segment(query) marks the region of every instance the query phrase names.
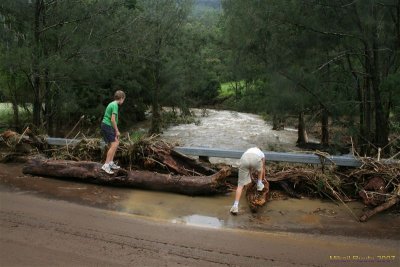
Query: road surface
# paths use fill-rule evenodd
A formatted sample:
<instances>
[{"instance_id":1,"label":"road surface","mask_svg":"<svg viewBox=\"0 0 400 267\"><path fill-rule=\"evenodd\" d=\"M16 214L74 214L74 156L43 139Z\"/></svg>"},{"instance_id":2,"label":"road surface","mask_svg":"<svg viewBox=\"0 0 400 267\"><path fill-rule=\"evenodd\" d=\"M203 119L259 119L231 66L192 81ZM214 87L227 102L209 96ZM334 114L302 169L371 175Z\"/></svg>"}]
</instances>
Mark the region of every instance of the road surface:
<instances>
[{"instance_id":1,"label":"road surface","mask_svg":"<svg viewBox=\"0 0 400 267\"><path fill-rule=\"evenodd\" d=\"M53 200L39 197L28 193L2 191L0 195L0 266L183 266L399 266L399 240L367 239L287 233L273 233L226 229L212 229L169 223L124 213L84 206L60 200ZM382 256L387 256L383 262Z\"/></svg>"}]
</instances>

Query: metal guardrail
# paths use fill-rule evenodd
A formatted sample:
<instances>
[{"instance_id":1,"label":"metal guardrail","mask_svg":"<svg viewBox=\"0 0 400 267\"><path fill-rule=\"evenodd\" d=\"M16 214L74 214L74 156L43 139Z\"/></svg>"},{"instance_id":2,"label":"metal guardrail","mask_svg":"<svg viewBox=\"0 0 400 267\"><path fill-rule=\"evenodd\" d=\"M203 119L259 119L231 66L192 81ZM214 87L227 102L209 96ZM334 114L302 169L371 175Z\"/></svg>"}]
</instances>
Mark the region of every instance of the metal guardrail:
<instances>
[{"instance_id":1,"label":"metal guardrail","mask_svg":"<svg viewBox=\"0 0 400 267\"><path fill-rule=\"evenodd\" d=\"M63 146L70 145L74 145L80 142L82 140L78 139L67 139L63 138L47 137L46 140L49 145L56 145ZM105 142L101 140L100 142L100 146L103 147L105 146Z\"/></svg>"},{"instance_id":2,"label":"metal guardrail","mask_svg":"<svg viewBox=\"0 0 400 267\"><path fill-rule=\"evenodd\" d=\"M59 138L49 137L45 139L49 145L61 145L59 146L68 145L73 145L78 143L81 141L78 139L69 139Z\"/></svg>"},{"instance_id":3,"label":"metal guardrail","mask_svg":"<svg viewBox=\"0 0 400 267\"><path fill-rule=\"evenodd\" d=\"M351 155L341 156L332 156L322 157L315 154L295 153L288 153L267 151L263 151L267 161L282 162L296 163L313 164L334 164L340 166L359 167L362 163L358 159ZM181 153L188 155L224 158L230 158L239 159L245 151L243 150L230 150L210 148L192 147L175 147L174 150Z\"/></svg>"},{"instance_id":4,"label":"metal guardrail","mask_svg":"<svg viewBox=\"0 0 400 267\"><path fill-rule=\"evenodd\" d=\"M358 167L363 163L352 155L338 156L332 156L322 157L315 154L295 153L284 153L280 152L264 151L267 161L310 164L334 164L339 166ZM193 156L215 157L222 158L240 159L241 155L246 151L242 150L232 150L201 147L175 147L174 150L180 153ZM46 141L51 145L72 145L76 144L81 140L77 139L54 138L50 137ZM102 140L100 146L104 148L105 144ZM384 158L381 162L385 162ZM388 161L387 163L392 163Z\"/></svg>"}]
</instances>

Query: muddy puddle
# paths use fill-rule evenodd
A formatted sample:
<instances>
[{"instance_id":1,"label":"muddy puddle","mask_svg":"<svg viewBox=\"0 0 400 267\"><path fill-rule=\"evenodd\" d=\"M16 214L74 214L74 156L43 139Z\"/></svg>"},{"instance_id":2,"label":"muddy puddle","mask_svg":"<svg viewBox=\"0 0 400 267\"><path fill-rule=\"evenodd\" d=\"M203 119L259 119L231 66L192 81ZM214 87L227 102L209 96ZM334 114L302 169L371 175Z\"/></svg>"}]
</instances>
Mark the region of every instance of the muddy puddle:
<instances>
[{"instance_id":1,"label":"muddy puddle","mask_svg":"<svg viewBox=\"0 0 400 267\"><path fill-rule=\"evenodd\" d=\"M360 223L352 216L359 216L364 208L361 203L349 203L350 212L345 206L319 200L309 199L294 199L285 197L281 192L273 192L282 197L271 201L256 214L252 214L246 204L245 198L241 199L240 215L234 217L228 213L234 197L233 192L229 194L209 197L192 197L170 193L147 191L127 188L109 187L48 178L24 175L22 173L22 164L0 164L0 191L11 191L17 194L34 194L45 198L62 200L74 203L133 214L173 223L191 225L210 228L227 228L268 231L302 232L306 233L377 238L400 239L400 216L396 214L385 213L379 214L366 223Z\"/></svg>"}]
</instances>

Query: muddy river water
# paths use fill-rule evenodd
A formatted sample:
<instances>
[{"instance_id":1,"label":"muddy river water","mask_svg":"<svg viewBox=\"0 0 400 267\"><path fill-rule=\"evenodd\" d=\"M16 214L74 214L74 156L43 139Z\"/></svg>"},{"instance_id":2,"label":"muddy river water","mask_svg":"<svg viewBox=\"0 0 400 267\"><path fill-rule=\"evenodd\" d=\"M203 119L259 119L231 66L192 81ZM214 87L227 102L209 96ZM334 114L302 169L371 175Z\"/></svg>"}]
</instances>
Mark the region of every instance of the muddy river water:
<instances>
[{"instance_id":1,"label":"muddy river water","mask_svg":"<svg viewBox=\"0 0 400 267\"><path fill-rule=\"evenodd\" d=\"M241 202L239 217L229 215L229 209L233 201L233 193L210 197L192 197L169 193L146 191L130 188L109 187L33 176L22 175L22 164L0 164L0 191L11 191L17 194L32 194L47 198L61 200L163 220L171 223L193 225L212 228L236 228L260 231L282 231L378 238L400 240L400 215L393 213L378 214L366 223L358 223L355 218L362 214L364 207L360 202L351 202L346 206L316 199L297 199L289 198L277 191L272 193L281 196L269 202L255 214L251 213L244 197ZM265 150L272 146L278 146L283 150L289 151L296 149L294 145L297 134L294 130L288 130L276 132L259 117L254 115L234 112L209 110L209 115L201 118L200 124L191 124L172 127L164 132L163 136L166 140L176 142L185 146L202 146L218 148L245 149L255 144ZM224 161L234 165L238 162L234 160L227 161L223 159L211 159L215 161Z\"/></svg>"},{"instance_id":2,"label":"muddy river water","mask_svg":"<svg viewBox=\"0 0 400 267\"><path fill-rule=\"evenodd\" d=\"M185 124L171 127L164 132L162 137L172 143L176 143L182 146L219 148L237 150L244 150L250 147L257 146L266 151L295 151L300 149L295 146L297 138L297 130L292 128L287 128L281 131L276 131L272 130L272 126L265 122L260 116L252 114L229 111L222 111L212 110L202 111L195 109L194 112L200 120L200 124ZM235 165L237 161L215 158L210 161L215 162L223 161ZM311 137L310 141L318 142L316 139Z\"/></svg>"}]
</instances>

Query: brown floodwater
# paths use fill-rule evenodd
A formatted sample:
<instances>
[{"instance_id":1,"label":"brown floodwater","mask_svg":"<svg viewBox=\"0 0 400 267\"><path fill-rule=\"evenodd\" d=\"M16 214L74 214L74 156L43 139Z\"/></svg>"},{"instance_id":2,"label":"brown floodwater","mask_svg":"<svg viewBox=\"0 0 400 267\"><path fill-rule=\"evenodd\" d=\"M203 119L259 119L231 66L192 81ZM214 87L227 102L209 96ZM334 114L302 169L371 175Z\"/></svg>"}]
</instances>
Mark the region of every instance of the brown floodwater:
<instances>
[{"instance_id":1,"label":"brown floodwater","mask_svg":"<svg viewBox=\"0 0 400 267\"><path fill-rule=\"evenodd\" d=\"M261 231L300 232L318 234L350 236L370 238L400 239L400 215L388 212L376 215L365 223L358 222L355 217L362 215L364 207L360 202L348 203L348 206L338 205L329 201L323 201L316 199L295 199L286 197L282 192L276 191L272 193L282 197L275 197L256 213L251 213L243 196L240 205L240 214L236 216L229 215L229 210L233 201L234 192L222 195L203 197L191 197L177 194L140 190L132 188L123 188L103 186L70 181L26 175L22 174L22 164L0 164L0 192L9 191L19 194L33 194L44 198L60 200L152 218L172 223L192 225L213 228L224 228L243 229Z\"/></svg>"},{"instance_id":2,"label":"brown floodwater","mask_svg":"<svg viewBox=\"0 0 400 267\"><path fill-rule=\"evenodd\" d=\"M232 111L207 109L205 112L199 109L193 109L191 110L197 117L199 123L183 124L172 126L165 130L161 136L165 140L171 143L175 143L181 146L196 147L223 148L221 149L243 150L256 146L260 148L264 151L283 151L290 152L302 150L296 147L297 135L297 130L292 128L286 128L280 131L272 130L272 126L260 116L254 114ZM212 163L222 162L235 165L238 161L218 158L209 158ZM309 136L309 141L318 142L313 136Z\"/></svg>"}]
</instances>

